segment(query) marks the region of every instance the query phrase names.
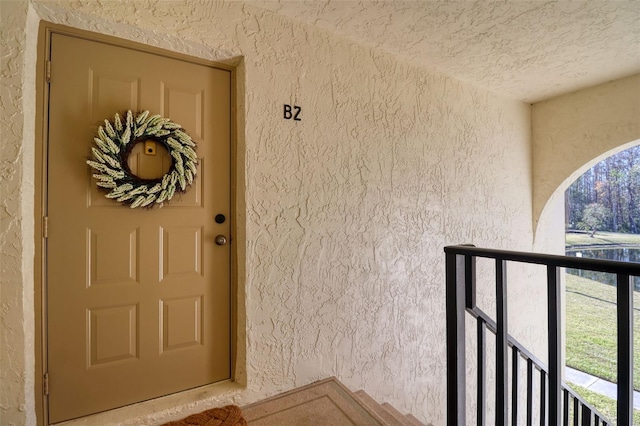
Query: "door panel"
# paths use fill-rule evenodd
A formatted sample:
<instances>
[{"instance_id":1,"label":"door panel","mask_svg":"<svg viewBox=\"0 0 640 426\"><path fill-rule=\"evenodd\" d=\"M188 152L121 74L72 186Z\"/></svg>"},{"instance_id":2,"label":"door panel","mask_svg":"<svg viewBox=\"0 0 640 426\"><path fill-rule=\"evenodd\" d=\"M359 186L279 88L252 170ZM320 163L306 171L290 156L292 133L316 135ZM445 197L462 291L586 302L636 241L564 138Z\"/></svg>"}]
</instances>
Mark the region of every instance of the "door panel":
<instances>
[{"instance_id":1,"label":"door panel","mask_svg":"<svg viewBox=\"0 0 640 426\"><path fill-rule=\"evenodd\" d=\"M89 265L88 272L87 287L95 286L135 284L139 283L138 243L140 239L140 228L124 228L107 230L95 230L87 229L87 261Z\"/></svg>"},{"instance_id":2,"label":"door panel","mask_svg":"<svg viewBox=\"0 0 640 426\"><path fill-rule=\"evenodd\" d=\"M230 378L230 245L219 246L213 241L218 233L229 237L230 221L218 225L213 219L218 212L230 217L230 71L64 35L52 34L48 172L47 304L49 396L49 421L55 423ZM86 162L98 124L127 109L151 111L179 123L198 145L199 171L192 187L161 208L129 208L106 198L96 187ZM132 171L140 176L162 174L168 160L160 151L152 159L141 147L137 146L129 159Z\"/></svg>"}]
</instances>

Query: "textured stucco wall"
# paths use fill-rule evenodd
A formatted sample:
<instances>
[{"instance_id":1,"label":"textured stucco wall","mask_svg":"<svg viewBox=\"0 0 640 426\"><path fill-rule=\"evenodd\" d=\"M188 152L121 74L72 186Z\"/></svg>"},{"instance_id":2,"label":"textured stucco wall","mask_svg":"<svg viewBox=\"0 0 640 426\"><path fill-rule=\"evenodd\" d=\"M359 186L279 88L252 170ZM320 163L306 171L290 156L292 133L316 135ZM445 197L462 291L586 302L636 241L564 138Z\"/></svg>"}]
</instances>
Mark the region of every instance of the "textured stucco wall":
<instances>
[{"instance_id":1,"label":"textured stucco wall","mask_svg":"<svg viewBox=\"0 0 640 426\"><path fill-rule=\"evenodd\" d=\"M27 18L27 4L22 2L2 2L0 9L1 22L0 31L1 54L0 69L0 292L0 425L26 424L35 422L34 377L34 362L33 235L33 186L34 128L33 117L35 93L33 83L35 67L24 67L25 62L35 62L35 38L23 30L34 20ZM31 105L25 107L27 97ZM21 140L30 140L26 145Z\"/></svg>"},{"instance_id":2,"label":"textured stucco wall","mask_svg":"<svg viewBox=\"0 0 640 426\"><path fill-rule=\"evenodd\" d=\"M554 247L558 244L544 241L552 231L545 223L553 219L540 217L558 209L556 203L562 203L565 189L590 166L606 155L610 155L632 145L634 141L640 139L640 74L625 78L534 104L532 108L532 125L534 176L533 207L534 227L536 231L536 245ZM549 212L543 211L549 205Z\"/></svg>"},{"instance_id":3,"label":"textured stucco wall","mask_svg":"<svg viewBox=\"0 0 640 426\"><path fill-rule=\"evenodd\" d=\"M243 58L240 70L239 170L243 170L239 216L246 217L240 249L240 315L247 318L241 325L242 360L238 373L247 389L209 387L72 422L76 424L154 424L223 402L247 403L334 374L353 390L363 388L373 396L434 425L444 425L445 379L444 244L467 243L505 249L528 250L532 249L530 107L402 62L390 56L239 2L226 4L195 1L126 3L85 1L49 2L31 1L32 12L45 20L126 38L209 59L236 62ZM34 66L35 48L26 44L24 30L28 12L24 4L2 4L3 31L2 172L3 197L2 226L2 374L13 377L0 393L2 424L33 424L33 346L32 265L33 244L32 225L20 215L33 209L32 175L34 139L23 131L32 124L33 95L33 81L27 77ZM514 315L511 326L518 339L539 343L540 335L530 317ZM509 292L516 312L529 311L531 288L518 281ZM301 123L282 120L282 103L295 103L303 107Z\"/></svg>"}]
</instances>

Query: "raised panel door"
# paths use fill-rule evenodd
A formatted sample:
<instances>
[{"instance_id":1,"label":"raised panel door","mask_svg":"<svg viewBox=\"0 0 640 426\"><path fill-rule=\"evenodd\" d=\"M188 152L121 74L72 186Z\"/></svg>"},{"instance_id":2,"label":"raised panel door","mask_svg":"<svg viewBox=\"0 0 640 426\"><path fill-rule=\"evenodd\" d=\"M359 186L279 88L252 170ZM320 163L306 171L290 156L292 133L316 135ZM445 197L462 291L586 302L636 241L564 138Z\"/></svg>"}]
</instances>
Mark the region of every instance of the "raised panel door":
<instances>
[{"instance_id":1,"label":"raised panel door","mask_svg":"<svg viewBox=\"0 0 640 426\"><path fill-rule=\"evenodd\" d=\"M230 245L216 246L215 235L230 235L230 220L217 224L214 217L220 213L230 218L230 72L224 70L121 47L60 34L51 35L51 75L49 117L47 212L48 218L47 260L47 353L49 381L49 422L56 423L230 378ZM199 162L197 178L188 191L161 207L133 209L106 198L96 187L86 162L98 124L128 109L162 115L181 125L197 144ZM168 153L158 152L153 158L137 147L128 159L132 172L144 178L167 172Z\"/></svg>"}]
</instances>

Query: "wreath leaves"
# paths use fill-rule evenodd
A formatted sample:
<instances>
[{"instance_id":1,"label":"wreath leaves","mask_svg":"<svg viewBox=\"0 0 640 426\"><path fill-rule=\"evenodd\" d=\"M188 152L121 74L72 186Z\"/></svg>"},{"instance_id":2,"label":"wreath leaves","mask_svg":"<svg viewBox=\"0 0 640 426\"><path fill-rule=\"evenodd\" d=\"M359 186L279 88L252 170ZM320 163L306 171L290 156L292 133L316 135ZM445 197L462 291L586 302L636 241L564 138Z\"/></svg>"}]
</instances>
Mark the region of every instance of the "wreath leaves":
<instances>
[{"instance_id":1,"label":"wreath leaves","mask_svg":"<svg viewBox=\"0 0 640 426\"><path fill-rule=\"evenodd\" d=\"M94 171L93 177L96 181L96 185L107 192L104 196L134 208L160 205L171 200L176 192L184 193L193 182L197 171L197 155L195 151L196 145L188 134L183 131L180 125L158 115L149 116L149 111L143 111L135 116L130 109L122 117L119 113L115 114L113 122L105 119L104 124L98 127L90 157L86 162ZM169 172L159 179L142 179L132 173L127 165L127 159L133 148L138 142L151 139L164 145L172 157L172 164Z\"/></svg>"}]
</instances>

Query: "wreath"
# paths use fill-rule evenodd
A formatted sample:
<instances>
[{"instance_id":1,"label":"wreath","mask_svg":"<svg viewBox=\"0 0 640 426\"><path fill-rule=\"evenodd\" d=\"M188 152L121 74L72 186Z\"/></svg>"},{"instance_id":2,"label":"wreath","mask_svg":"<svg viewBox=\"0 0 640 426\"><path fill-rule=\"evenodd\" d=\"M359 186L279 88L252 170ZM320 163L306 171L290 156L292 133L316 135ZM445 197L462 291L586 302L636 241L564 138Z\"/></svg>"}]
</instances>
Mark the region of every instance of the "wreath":
<instances>
[{"instance_id":1,"label":"wreath","mask_svg":"<svg viewBox=\"0 0 640 426\"><path fill-rule=\"evenodd\" d=\"M151 207L156 204L160 205L171 200L176 192L183 193L192 184L196 174L197 164L196 145L188 134L183 131L180 125L158 115L149 116L149 111L140 112L134 119L133 111L127 110L125 121L118 112L115 115L113 123L105 119L104 126L99 126L91 151L92 155L86 162L94 171L93 177L97 180L97 186L107 192L105 196L134 208L141 207ZM172 158L172 165L165 175L157 179L143 179L133 174L128 165L127 159L135 145L146 140L153 140L159 142L168 150Z\"/></svg>"}]
</instances>

